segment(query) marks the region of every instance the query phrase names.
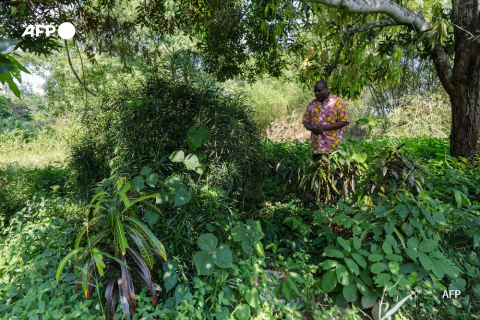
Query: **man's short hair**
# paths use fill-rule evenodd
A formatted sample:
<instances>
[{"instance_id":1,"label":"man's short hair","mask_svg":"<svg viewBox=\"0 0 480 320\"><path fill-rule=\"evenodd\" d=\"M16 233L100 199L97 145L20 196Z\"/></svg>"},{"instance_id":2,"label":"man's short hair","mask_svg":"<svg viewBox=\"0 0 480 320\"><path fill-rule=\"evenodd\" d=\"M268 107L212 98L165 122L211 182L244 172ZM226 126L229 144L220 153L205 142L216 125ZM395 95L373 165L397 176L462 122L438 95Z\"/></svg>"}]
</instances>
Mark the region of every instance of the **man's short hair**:
<instances>
[{"instance_id":1,"label":"man's short hair","mask_svg":"<svg viewBox=\"0 0 480 320\"><path fill-rule=\"evenodd\" d=\"M327 82L324 80L320 80L316 82L315 85L320 84L326 88L328 88Z\"/></svg>"}]
</instances>

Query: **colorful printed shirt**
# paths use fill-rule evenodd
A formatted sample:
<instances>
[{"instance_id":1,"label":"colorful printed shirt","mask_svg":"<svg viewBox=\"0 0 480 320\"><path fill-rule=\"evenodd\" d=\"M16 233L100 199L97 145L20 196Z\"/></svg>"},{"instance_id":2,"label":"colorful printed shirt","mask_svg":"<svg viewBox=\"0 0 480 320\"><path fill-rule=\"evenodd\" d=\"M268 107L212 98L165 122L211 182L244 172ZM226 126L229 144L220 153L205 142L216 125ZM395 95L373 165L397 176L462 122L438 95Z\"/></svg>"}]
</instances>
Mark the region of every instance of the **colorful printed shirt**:
<instances>
[{"instance_id":1,"label":"colorful printed shirt","mask_svg":"<svg viewBox=\"0 0 480 320\"><path fill-rule=\"evenodd\" d=\"M302 123L307 122L314 126L333 124L339 121L351 122L345 108L343 100L331 94L330 96L322 105L315 99L310 102L303 117ZM341 129L329 131L325 131L323 135L318 135L311 132L311 145L313 154L327 154L335 150L342 141L342 127Z\"/></svg>"}]
</instances>

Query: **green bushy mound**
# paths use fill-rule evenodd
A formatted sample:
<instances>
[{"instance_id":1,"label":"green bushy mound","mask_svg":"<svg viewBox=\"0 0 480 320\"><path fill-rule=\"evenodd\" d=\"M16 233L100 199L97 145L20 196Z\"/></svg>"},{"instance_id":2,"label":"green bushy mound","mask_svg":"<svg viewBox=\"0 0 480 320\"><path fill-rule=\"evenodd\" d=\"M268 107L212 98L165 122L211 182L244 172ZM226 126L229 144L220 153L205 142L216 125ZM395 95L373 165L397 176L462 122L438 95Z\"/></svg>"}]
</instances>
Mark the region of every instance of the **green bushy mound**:
<instances>
[{"instance_id":1,"label":"green bushy mound","mask_svg":"<svg viewBox=\"0 0 480 320\"><path fill-rule=\"evenodd\" d=\"M200 128L207 128L212 138L195 151L205 154L208 165L203 178L230 191L242 188L243 194L249 183L246 172L250 180L261 178L263 160L258 152L260 143L260 131L251 116L252 111L242 98L227 93L211 82L195 80L190 77L179 77L175 71L158 68L143 80L139 80L127 85L122 85L104 94L85 116L85 130L75 141L71 149L71 164L77 186L82 188L83 196L89 196L86 192L91 185L109 176L112 169L128 175L138 173L142 167L147 165L164 174L169 174L177 168L168 158L176 150L188 150L186 139L188 130L194 125Z\"/></svg>"}]
</instances>

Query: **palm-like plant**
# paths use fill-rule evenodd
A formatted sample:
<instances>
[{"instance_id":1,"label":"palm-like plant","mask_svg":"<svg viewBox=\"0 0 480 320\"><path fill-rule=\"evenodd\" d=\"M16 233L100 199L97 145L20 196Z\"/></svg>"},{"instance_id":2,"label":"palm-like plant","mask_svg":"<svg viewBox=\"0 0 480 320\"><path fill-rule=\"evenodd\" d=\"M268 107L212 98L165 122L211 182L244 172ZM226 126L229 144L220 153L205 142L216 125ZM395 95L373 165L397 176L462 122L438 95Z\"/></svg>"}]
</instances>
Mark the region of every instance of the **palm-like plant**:
<instances>
[{"instance_id":1,"label":"palm-like plant","mask_svg":"<svg viewBox=\"0 0 480 320\"><path fill-rule=\"evenodd\" d=\"M153 234L146 225L135 216L140 204L163 214L155 205L148 202L150 198L159 197L159 193L155 192L133 196L130 190L132 185L120 177L113 192L101 191L94 196L90 204L86 223L77 236L74 250L63 259L58 267L56 276L58 281L65 264L75 255L77 265L83 270L77 286L77 291L83 288L83 292L87 300L91 298L95 287L94 283L105 283L105 313L106 319L113 319L118 298L122 305L123 313L128 317L135 312L136 303L135 298L135 287L137 283L145 286L152 298L152 303L157 305L156 285L152 282L151 270L153 269L155 256L166 260L166 252L164 246ZM127 236L132 239L134 243L127 241Z\"/></svg>"}]
</instances>

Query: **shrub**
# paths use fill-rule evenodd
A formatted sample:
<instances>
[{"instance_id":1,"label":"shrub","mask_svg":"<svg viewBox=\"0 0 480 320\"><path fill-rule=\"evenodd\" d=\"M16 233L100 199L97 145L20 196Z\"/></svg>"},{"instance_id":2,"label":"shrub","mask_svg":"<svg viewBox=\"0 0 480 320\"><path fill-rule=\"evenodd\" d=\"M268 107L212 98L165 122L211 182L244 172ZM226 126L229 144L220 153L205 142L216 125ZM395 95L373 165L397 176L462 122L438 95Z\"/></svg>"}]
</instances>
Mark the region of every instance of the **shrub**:
<instances>
[{"instance_id":1,"label":"shrub","mask_svg":"<svg viewBox=\"0 0 480 320\"><path fill-rule=\"evenodd\" d=\"M201 80L194 81L189 77L178 77L177 71L172 69L171 65L164 65L162 68L153 69L145 81L139 81L130 86L121 86L113 92L105 92L94 108L86 115L85 130L82 136L76 140L71 153L71 165L74 170L76 183L83 186L102 180L110 169L129 174L136 172L146 165L164 173L173 171L177 168L166 161L173 151L186 147L185 134L193 125L206 128L211 134L211 139L198 149L209 158L205 178L213 184L220 185L229 190L241 190L240 198L246 193L249 182L261 178L262 168L262 157L259 153L260 134L256 124L251 119L251 110L241 97L228 94L214 84Z\"/></svg>"}]
</instances>

